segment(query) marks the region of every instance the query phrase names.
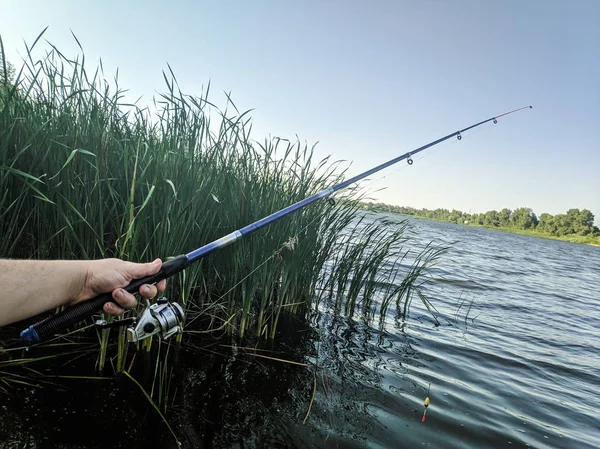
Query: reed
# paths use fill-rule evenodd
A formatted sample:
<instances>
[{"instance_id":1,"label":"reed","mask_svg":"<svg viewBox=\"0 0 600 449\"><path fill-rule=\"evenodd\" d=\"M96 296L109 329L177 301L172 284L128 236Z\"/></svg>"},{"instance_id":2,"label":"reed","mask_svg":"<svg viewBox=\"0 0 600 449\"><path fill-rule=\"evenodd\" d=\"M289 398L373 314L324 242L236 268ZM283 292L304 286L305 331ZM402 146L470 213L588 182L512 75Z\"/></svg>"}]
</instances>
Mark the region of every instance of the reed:
<instances>
[{"instance_id":1,"label":"reed","mask_svg":"<svg viewBox=\"0 0 600 449\"><path fill-rule=\"evenodd\" d=\"M83 53L71 60L51 45L43 58L34 60L31 52L42 36L27 50L27 57L13 82L4 84L0 91L0 236L0 258L67 259L117 257L140 262L185 253L340 181L344 175L339 161L315 160L314 146L273 137L257 143L250 138L251 120L247 112L240 112L228 95L221 110L209 100L209 86L196 96L183 94L171 69L164 73L166 90L154 98L150 107L127 104L117 81L107 82L101 63L93 72L87 69ZM335 205L322 200L201 261L169 281L168 296L180 302L188 312L187 331L203 329L197 316L209 317L211 326L244 336L251 328L266 339L274 337L281 313L303 313L319 305L324 290L334 297L336 309L352 316L361 304L363 314L374 316L373 298L383 293L376 285L398 275L384 268L401 257L406 238L404 223L390 231L390 223L379 221L366 225L357 209L358 191L350 189L337 196ZM408 279L398 284L382 306L385 311L394 295L408 307L410 290L434 255L419 258ZM105 367L108 342L118 331L100 332L99 368ZM118 337L116 371L125 371L127 350L122 331ZM160 365L161 380L166 378L165 365Z\"/></svg>"}]
</instances>

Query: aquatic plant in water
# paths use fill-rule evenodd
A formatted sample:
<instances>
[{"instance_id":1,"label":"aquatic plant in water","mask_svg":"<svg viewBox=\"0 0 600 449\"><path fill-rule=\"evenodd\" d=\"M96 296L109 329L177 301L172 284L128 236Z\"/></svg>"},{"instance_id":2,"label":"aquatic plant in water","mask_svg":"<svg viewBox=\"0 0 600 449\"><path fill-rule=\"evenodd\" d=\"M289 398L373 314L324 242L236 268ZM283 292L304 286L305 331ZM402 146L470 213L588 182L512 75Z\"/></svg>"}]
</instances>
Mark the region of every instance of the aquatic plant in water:
<instances>
[{"instance_id":1,"label":"aquatic plant in water","mask_svg":"<svg viewBox=\"0 0 600 449\"><path fill-rule=\"evenodd\" d=\"M125 91L105 79L102 65L90 73L83 54L70 60L51 45L44 57L35 60L32 52L41 37L27 50L27 57L12 82L0 86L0 236L0 258L70 259L116 257L139 261L181 253L222 236L344 179L341 161L315 160L314 147L274 137L257 143L250 138L251 119L226 96L224 109L217 108L209 99L209 87L195 97L182 93L170 68L165 74L166 91L155 98L150 108L125 103ZM332 308L351 317L360 314L368 320L386 312L393 297L400 312L406 314L412 291L421 294L418 280L439 254L426 251L412 260L405 224L377 221L367 224L357 205L362 196L357 187L336 194L334 205L323 200L209 257L169 281L168 297L179 302L187 312L184 337L190 349L199 334L227 334L248 339L274 339L283 315L303 317L327 301ZM150 338L137 346L153 355L151 381L139 383L135 375L136 352L126 341L123 328L92 331L89 322L35 350L48 352L23 356L19 350L6 351L0 361L0 393L17 384L34 387L52 384L57 380L39 372L39 365L54 359L71 360L96 354L99 371L105 370L107 363L114 372L124 372L163 418L169 398L173 396L169 346L155 345ZM84 378L80 375L59 375L58 378Z\"/></svg>"},{"instance_id":2,"label":"aquatic plant in water","mask_svg":"<svg viewBox=\"0 0 600 449\"><path fill-rule=\"evenodd\" d=\"M166 91L154 99L151 108L126 103L124 90L106 80L101 63L92 73L86 68L84 55L69 60L52 45L45 56L35 61L32 52L35 44L28 49L27 58L11 83L4 83L0 89L0 231L0 258L64 259L117 257L136 261L181 254L339 182L345 176L340 161L315 160L314 146L273 137L257 143L250 138L251 120L247 112L240 112L227 95L222 110L209 101L209 87L197 96L183 94L171 69L165 73ZM319 201L188 268L168 283L168 297L179 302L187 312L186 332L193 339L197 334L224 333L246 338L274 339L282 315L304 316L330 298L334 309L351 317L358 313L372 320L378 311L384 316L393 298L405 315L414 291L428 305L418 286L422 274L440 253L424 252L410 263L406 223L374 222L365 226L363 213L356 208L362 194L356 187L337 194L334 203ZM96 352L100 372L108 365L116 372L131 372L136 356L122 329L96 330L98 344L90 346L89 337L81 337L77 330L92 327L89 323L57 340L66 355L76 357ZM169 395L169 355L149 339L138 347L155 355L152 385L138 385L149 399L164 411ZM14 351L1 365L0 383L3 390L16 383L48 383L33 367L42 357L19 358Z\"/></svg>"}]
</instances>

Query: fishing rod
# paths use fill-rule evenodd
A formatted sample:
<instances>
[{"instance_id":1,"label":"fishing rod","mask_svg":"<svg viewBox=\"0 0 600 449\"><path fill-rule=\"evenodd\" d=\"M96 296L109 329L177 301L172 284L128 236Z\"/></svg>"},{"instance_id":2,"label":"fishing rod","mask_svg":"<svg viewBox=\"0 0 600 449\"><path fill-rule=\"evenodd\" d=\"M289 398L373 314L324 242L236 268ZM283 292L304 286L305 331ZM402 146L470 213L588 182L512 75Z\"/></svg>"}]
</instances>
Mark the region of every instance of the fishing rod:
<instances>
[{"instance_id":1,"label":"fishing rod","mask_svg":"<svg viewBox=\"0 0 600 449\"><path fill-rule=\"evenodd\" d=\"M461 141L463 133L491 121L497 124L497 119L522 110L532 108L532 106L526 106L487 119L450 134L386 162L284 208L276 212L186 254L180 255L163 263L160 271L153 275L134 280L123 289L130 293L136 293L143 284L155 284L180 272L198 260L222 248L231 244L245 236L306 206L392 165L406 159L409 165L413 164L412 156L453 137ZM176 303L171 303L163 298L145 309L140 318L130 318L110 323L101 321L96 323L100 328L104 328L128 324L133 325L127 329L128 341L137 341L159 333L164 339L183 331L184 310ZM110 302L116 303L109 292L79 303L32 325L19 333L25 344L29 346L43 341L52 335L82 321L100 311L105 303Z\"/></svg>"}]
</instances>

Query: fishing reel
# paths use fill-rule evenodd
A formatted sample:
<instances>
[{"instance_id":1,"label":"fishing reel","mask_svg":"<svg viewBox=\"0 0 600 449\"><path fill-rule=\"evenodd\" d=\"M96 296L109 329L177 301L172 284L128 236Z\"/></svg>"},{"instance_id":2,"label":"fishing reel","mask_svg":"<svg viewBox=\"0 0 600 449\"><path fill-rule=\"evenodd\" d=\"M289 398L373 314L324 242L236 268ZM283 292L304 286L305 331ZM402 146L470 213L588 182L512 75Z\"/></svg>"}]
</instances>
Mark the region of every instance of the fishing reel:
<instances>
[{"instance_id":1,"label":"fishing reel","mask_svg":"<svg viewBox=\"0 0 600 449\"><path fill-rule=\"evenodd\" d=\"M128 342L136 342L150 337L158 333L162 339L167 339L174 335L183 333L183 321L185 317L185 313L183 309L179 304L170 302L164 297L157 300L157 302L145 308L142 314L138 317L133 317L116 321L109 323L104 320L100 320L96 321L96 326L101 329L124 326L128 325L126 331Z\"/></svg>"}]
</instances>

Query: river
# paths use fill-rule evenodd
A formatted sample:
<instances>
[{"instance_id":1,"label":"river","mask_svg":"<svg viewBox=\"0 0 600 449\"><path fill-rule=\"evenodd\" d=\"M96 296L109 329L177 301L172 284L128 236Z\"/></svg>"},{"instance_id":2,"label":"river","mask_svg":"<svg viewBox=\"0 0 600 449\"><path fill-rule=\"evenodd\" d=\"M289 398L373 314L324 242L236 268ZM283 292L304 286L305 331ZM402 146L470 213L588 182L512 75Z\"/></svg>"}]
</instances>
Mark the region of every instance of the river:
<instances>
[{"instance_id":1,"label":"river","mask_svg":"<svg viewBox=\"0 0 600 449\"><path fill-rule=\"evenodd\" d=\"M383 331L356 323L349 338L347 326L331 333L340 336L341 345L357 349L343 352L343 374L337 379L341 383L351 383L364 414L357 418L359 447L386 448L434 447L439 448L600 448L600 357L600 248L453 224L411 219L420 247L431 241L451 247L433 273L433 280L427 289L431 300L441 314L441 325L437 327L417 299L412 303L410 319L402 323L390 312ZM429 383L431 404L425 422L421 422L423 403ZM343 420L347 416L342 407L336 419ZM329 336L327 345L340 345ZM339 362L329 357L330 366Z\"/></svg>"},{"instance_id":2,"label":"river","mask_svg":"<svg viewBox=\"0 0 600 449\"><path fill-rule=\"evenodd\" d=\"M382 323L375 324L334 315L324 306L311 317L309 325L290 319L269 356L310 364L310 368L249 356L244 351L227 349L218 342L191 342L172 362L167 418L184 447L363 448L567 448L588 449L600 447L600 392L600 248L452 224L410 219L416 235L411 245L417 249L432 241L450 248L433 271L425 292L440 314L438 326L417 298L413 300L408 321L400 319L392 308ZM102 381L64 380L61 388L26 388L4 397L0 414L0 447L46 448L173 447L173 438L134 384L125 378ZM425 422L421 421L428 388L431 401ZM58 373L72 374L63 364ZM403 217L388 215L398 222Z\"/></svg>"}]
</instances>

